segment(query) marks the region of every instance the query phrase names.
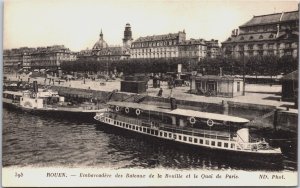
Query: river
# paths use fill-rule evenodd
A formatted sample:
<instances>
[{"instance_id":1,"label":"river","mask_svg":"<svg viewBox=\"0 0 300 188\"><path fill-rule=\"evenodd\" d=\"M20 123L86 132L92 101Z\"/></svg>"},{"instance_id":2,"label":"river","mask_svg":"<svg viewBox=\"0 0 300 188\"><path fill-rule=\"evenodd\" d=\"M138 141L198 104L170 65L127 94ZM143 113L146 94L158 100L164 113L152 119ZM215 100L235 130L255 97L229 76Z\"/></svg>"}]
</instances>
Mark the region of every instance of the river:
<instances>
[{"instance_id":1,"label":"river","mask_svg":"<svg viewBox=\"0 0 300 188\"><path fill-rule=\"evenodd\" d=\"M54 166L73 167L93 167L117 169L124 168L157 168L180 169L198 169L221 170L225 169L264 170L280 170L297 171L296 153L297 148L296 140L283 141L284 147L290 147L284 150L284 158L280 165L269 164L256 166L252 163L244 162L236 162L228 157L217 155L207 152L195 152L195 149L188 149L185 147L171 145L151 138L116 130L100 123L92 121L89 122L78 119L59 119L46 116L39 116L9 109L3 108L3 167L23 167L27 166L46 167Z\"/></svg>"}]
</instances>

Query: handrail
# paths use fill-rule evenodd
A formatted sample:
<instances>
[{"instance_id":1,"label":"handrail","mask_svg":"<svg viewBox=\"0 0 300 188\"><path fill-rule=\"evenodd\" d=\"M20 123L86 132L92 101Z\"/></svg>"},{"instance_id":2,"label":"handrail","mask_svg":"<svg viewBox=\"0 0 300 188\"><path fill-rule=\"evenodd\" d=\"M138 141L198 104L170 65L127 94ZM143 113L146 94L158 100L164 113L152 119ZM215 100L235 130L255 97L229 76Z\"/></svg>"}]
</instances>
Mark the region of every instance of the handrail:
<instances>
[{"instance_id":1,"label":"handrail","mask_svg":"<svg viewBox=\"0 0 300 188\"><path fill-rule=\"evenodd\" d=\"M203 134L204 137L208 136L221 137L226 137L226 139L230 140L230 135L229 133L225 134L222 132L207 130L197 130L185 127L175 127L171 125L166 124L159 122L158 125L159 128L164 129L164 128L169 129L173 132L179 131L183 133L188 134L187 132L191 133L191 135L198 134ZM143 120L134 118L126 117L123 116L118 114L113 113L112 115L114 119L125 122L138 125L147 125L145 126L149 125L149 128L151 125L151 121ZM109 115L108 113L104 113L104 116L109 117Z\"/></svg>"}]
</instances>

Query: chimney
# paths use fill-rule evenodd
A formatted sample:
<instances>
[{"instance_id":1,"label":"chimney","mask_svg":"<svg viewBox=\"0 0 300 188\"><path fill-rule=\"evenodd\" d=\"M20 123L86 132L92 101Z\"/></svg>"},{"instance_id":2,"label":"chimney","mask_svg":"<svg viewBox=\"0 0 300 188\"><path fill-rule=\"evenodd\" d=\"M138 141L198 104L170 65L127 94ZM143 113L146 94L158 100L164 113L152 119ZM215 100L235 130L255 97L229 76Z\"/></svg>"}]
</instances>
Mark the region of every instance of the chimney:
<instances>
[{"instance_id":1,"label":"chimney","mask_svg":"<svg viewBox=\"0 0 300 188\"><path fill-rule=\"evenodd\" d=\"M280 37L279 36L280 27L278 23L277 25L277 29L276 38Z\"/></svg>"}]
</instances>

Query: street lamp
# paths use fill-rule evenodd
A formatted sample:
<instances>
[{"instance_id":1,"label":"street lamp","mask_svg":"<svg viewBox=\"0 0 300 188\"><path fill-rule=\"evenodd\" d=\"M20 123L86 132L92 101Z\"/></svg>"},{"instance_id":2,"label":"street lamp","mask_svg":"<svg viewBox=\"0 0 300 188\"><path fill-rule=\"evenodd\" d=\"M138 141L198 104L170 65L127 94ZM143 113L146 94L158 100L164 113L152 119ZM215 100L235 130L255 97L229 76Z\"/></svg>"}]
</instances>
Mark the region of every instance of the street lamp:
<instances>
[{"instance_id":1,"label":"street lamp","mask_svg":"<svg viewBox=\"0 0 300 188\"><path fill-rule=\"evenodd\" d=\"M245 96L245 51L243 54L243 90L242 95Z\"/></svg>"}]
</instances>

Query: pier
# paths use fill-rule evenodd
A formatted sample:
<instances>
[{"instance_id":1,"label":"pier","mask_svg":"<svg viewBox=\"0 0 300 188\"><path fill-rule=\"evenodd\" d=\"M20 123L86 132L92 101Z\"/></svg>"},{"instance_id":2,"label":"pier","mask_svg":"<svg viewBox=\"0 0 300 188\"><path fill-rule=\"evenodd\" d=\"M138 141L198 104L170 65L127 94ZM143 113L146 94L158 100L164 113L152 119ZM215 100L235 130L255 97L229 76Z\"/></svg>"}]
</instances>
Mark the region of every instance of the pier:
<instances>
[{"instance_id":1,"label":"pier","mask_svg":"<svg viewBox=\"0 0 300 188\"><path fill-rule=\"evenodd\" d=\"M248 125L256 129L283 131L295 133L297 132L298 115L298 110L288 107L293 107L294 103L290 102L284 102L280 100L280 96L275 94L281 91L278 85L270 86L256 85L252 84L246 85L246 96L240 96L233 98L211 97L201 96L188 93L188 87L178 87L171 89L168 88L167 83L161 83L161 88L163 89L163 93L161 97L156 96L159 89L152 87L152 81L150 80L148 84L148 89L146 93L140 94L136 94L119 91L120 87L120 80L109 81L101 85L101 82L87 79L83 80L74 80L66 82L57 82L58 78L54 78L54 84L44 84L44 78L37 77L35 79L41 87L46 85L57 92L61 95L67 98L74 98L81 101L88 100L88 101L92 100L96 103L105 103L109 101L115 101L138 102L142 104L157 104L157 105L169 107L169 98L171 95L176 98L178 108L195 110L237 116L249 119L252 122ZM17 80L16 76L11 76L4 82L9 83L16 83ZM27 80L25 75L22 80ZM260 93L255 93L258 89ZM23 84L28 83L23 81Z\"/></svg>"}]
</instances>

